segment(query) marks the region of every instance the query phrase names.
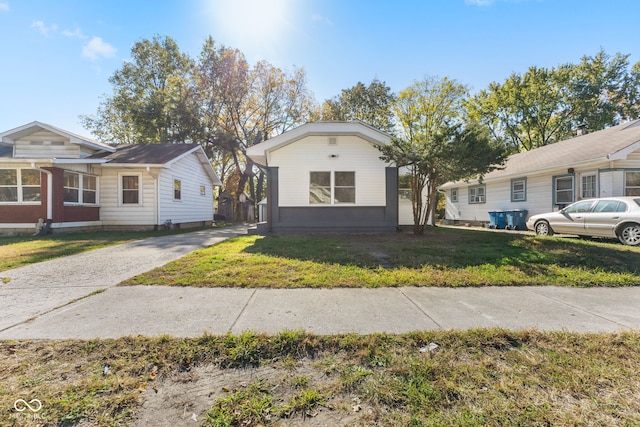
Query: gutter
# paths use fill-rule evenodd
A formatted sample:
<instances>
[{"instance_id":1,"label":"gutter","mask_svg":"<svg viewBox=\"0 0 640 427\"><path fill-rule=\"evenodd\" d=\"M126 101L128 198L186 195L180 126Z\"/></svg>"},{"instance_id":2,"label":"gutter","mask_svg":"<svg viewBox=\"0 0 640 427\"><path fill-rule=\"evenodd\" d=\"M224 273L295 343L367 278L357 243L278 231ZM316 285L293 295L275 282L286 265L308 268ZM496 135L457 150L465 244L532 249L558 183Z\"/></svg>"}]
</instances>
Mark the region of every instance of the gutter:
<instances>
[{"instance_id":1,"label":"gutter","mask_svg":"<svg viewBox=\"0 0 640 427\"><path fill-rule=\"evenodd\" d=\"M53 177L52 172L41 168L36 165L35 162L31 162L31 167L47 175L47 221L52 221L53 212L52 214L53 207L52 198L53 191L52 184Z\"/></svg>"}]
</instances>

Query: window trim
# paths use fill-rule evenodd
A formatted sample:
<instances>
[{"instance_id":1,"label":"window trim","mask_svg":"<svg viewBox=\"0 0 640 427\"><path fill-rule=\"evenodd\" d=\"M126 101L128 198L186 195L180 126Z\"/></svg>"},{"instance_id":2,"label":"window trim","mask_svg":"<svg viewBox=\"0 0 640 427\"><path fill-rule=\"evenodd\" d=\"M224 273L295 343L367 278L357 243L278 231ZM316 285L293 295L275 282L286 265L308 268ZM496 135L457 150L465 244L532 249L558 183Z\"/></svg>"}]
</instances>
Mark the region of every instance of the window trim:
<instances>
[{"instance_id":1,"label":"window trim","mask_svg":"<svg viewBox=\"0 0 640 427\"><path fill-rule=\"evenodd\" d=\"M26 205L41 205L42 201L42 174L39 170L30 168L0 168L4 170L12 170L16 172L16 185L0 185L3 188L15 188L16 192L17 200L5 201L0 201L0 205L13 205L17 204ZM22 182L22 170L29 170L37 172L40 180L39 185L24 185ZM40 188L40 196L39 200L35 201L24 201L24 188Z\"/></svg>"},{"instance_id":2,"label":"window trim","mask_svg":"<svg viewBox=\"0 0 640 427\"><path fill-rule=\"evenodd\" d=\"M511 197L511 202L515 203L522 202L526 202L527 200L527 178L525 177L521 177L519 178L515 178L511 179L510 189ZM515 196L516 192L515 193L514 185L519 182L522 182L522 198L518 200Z\"/></svg>"},{"instance_id":3,"label":"window trim","mask_svg":"<svg viewBox=\"0 0 640 427\"><path fill-rule=\"evenodd\" d=\"M481 204L486 203L486 184L477 184L479 185L470 186L468 192L468 204ZM482 195L477 194L479 189L482 189Z\"/></svg>"},{"instance_id":4,"label":"window trim","mask_svg":"<svg viewBox=\"0 0 640 427\"><path fill-rule=\"evenodd\" d=\"M635 186L629 187L627 184L627 178L629 173L636 173L640 174L640 170L626 170L624 176L624 192L625 196L629 195L628 190L631 189L636 189L640 190L640 186Z\"/></svg>"},{"instance_id":5,"label":"window trim","mask_svg":"<svg viewBox=\"0 0 640 427\"><path fill-rule=\"evenodd\" d=\"M118 200L119 206L124 207L136 207L143 206L143 177L141 172L118 172ZM125 190L123 187L123 177L133 177L135 176L138 180L138 203L124 203L123 193ZM131 189L126 191L132 191Z\"/></svg>"},{"instance_id":6,"label":"window trim","mask_svg":"<svg viewBox=\"0 0 640 427\"><path fill-rule=\"evenodd\" d=\"M345 171L341 170L337 171L325 171L313 170L308 172L309 180L308 190L309 194L309 205L312 206L353 206L357 204L357 182L356 171ZM312 191L312 186L311 177L313 173L318 173L329 174L329 186L317 186L317 188L326 188L329 192L329 202L313 202L311 197ZM353 186L337 186L335 175L337 173L349 173L353 174ZM336 189L353 189L353 201L344 202L336 201Z\"/></svg>"},{"instance_id":7,"label":"window trim","mask_svg":"<svg viewBox=\"0 0 640 427\"><path fill-rule=\"evenodd\" d=\"M575 174L565 174L561 175L557 175L552 177L552 184L553 206L566 206L576 201L576 183ZM558 179L563 179L566 178L570 178L572 183L571 190L571 200L567 202L561 202L563 203L558 202L557 191L558 191L557 187L557 183Z\"/></svg>"},{"instance_id":8,"label":"window trim","mask_svg":"<svg viewBox=\"0 0 640 427\"><path fill-rule=\"evenodd\" d=\"M82 206L80 205L96 206L99 204L98 193L98 178L97 176L71 170L64 170L63 175L69 174L78 175L78 187L71 187L65 186L63 180L63 192L67 189L75 189L78 193L78 201L63 201L64 205L69 206ZM85 201L85 192L88 191L95 193L95 202L89 202ZM85 183L88 182L88 177L91 177L95 179L95 189L85 188Z\"/></svg>"},{"instance_id":9,"label":"window trim","mask_svg":"<svg viewBox=\"0 0 640 427\"><path fill-rule=\"evenodd\" d=\"M594 172L586 172L580 174L580 190L579 188L580 195L580 199L589 199L598 197L598 187L599 183L598 176L597 172L593 171ZM584 179L590 177L594 177L593 188L593 195L585 195L585 186Z\"/></svg>"},{"instance_id":10,"label":"window trim","mask_svg":"<svg viewBox=\"0 0 640 427\"><path fill-rule=\"evenodd\" d=\"M173 178L173 200L177 202L183 201L182 200L182 179L174 177ZM178 188L176 190L176 184L178 184Z\"/></svg>"}]
</instances>

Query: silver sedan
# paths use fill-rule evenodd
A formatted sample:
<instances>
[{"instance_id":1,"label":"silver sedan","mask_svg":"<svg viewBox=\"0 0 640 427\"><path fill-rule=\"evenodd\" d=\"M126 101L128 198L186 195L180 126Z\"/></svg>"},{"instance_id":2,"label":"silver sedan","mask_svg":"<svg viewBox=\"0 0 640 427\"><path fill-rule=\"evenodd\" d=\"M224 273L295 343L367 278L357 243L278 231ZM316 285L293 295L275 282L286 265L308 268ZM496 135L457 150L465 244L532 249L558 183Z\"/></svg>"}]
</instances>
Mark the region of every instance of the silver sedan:
<instances>
[{"instance_id":1,"label":"silver sedan","mask_svg":"<svg viewBox=\"0 0 640 427\"><path fill-rule=\"evenodd\" d=\"M530 216L526 224L528 229L535 231L537 235L570 234L584 236L618 238L623 244L635 246L640 244L640 197L613 197L605 198L582 200L574 203L559 211Z\"/></svg>"}]
</instances>

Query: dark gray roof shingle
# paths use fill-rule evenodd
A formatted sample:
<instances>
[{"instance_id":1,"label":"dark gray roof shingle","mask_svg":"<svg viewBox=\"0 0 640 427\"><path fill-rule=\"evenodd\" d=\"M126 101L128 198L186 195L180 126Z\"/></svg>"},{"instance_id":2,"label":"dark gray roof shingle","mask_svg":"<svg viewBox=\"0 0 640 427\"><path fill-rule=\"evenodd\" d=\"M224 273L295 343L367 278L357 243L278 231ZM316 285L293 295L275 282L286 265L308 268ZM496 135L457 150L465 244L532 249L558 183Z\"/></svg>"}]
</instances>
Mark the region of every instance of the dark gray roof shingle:
<instances>
[{"instance_id":1,"label":"dark gray roof shingle","mask_svg":"<svg viewBox=\"0 0 640 427\"><path fill-rule=\"evenodd\" d=\"M115 146L116 151L113 153L103 153L89 157L92 159L108 159L110 164L116 163L125 164L164 164L192 150L198 146L194 144L127 144Z\"/></svg>"}]
</instances>

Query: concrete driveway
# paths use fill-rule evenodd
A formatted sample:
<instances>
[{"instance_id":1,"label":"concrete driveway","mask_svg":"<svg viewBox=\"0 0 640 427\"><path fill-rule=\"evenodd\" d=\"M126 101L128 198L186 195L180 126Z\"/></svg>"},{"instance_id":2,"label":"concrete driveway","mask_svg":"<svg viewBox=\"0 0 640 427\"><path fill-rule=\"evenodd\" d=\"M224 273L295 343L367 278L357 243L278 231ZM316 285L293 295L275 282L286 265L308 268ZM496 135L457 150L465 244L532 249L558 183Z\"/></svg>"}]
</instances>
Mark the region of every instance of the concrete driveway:
<instances>
[{"instance_id":1,"label":"concrete driveway","mask_svg":"<svg viewBox=\"0 0 640 427\"><path fill-rule=\"evenodd\" d=\"M496 327L518 330L531 328L583 332L610 332L640 328L640 287L612 288L522 287L449 288L423 288L407 287L372 289L273 289L187 288L160 286L116 287L122 280L164 264L197 249L247 231L244 226L150 239L72 256L0 273L0 277L10 277L9 283L0 286L0 339L21 339L112 338L134 335L198 336L206 332L214 334L239 333L248 330L270 333L300 329L316 334L355 333L400 333L418 330L461 329Z\"/></svg>"}]
</instances>

